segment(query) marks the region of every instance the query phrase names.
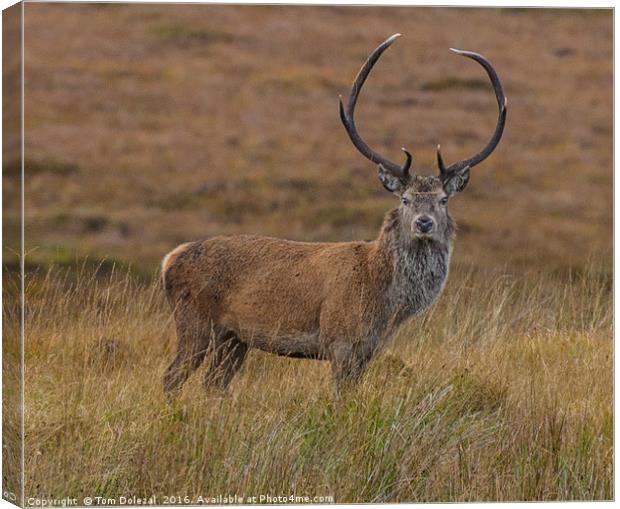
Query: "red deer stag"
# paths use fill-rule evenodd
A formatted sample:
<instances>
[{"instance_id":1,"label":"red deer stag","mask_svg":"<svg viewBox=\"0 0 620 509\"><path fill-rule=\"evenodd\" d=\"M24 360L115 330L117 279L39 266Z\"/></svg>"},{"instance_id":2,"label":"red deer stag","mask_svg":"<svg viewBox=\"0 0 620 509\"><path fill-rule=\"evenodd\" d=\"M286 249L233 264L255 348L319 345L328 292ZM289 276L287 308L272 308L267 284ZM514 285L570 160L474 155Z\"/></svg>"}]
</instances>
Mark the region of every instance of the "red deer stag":
<instances>
[{"instance_id":1,"label":"red deer stag","mask_svg":"<svg viewBox=\"0 0 620 509\"><path fill-rule=\"evenodd\" d=\"M487 73L493 86L499 109L499 115L495 131L487 145L476 155L446 166L437 147L438 176L410 175L411 155L404 148L405 162L401 167L372 150L358 134L354 119L355 106L364 82L378 59L400 34L394 34L372 52L355 79L346 108L340 100L340 117L353 144L367 158L378 166L378 176L384 187L399 199L400 205L387 213L376 240L339 243L311 243L248 235L220 236L179 245L162 260L162 271L166 295L174 311L178 341L177 354L164 375L164 390L170 396L174 395L205 358L210 359L204 382L206 388L225 388L241 366L249 349L254 348L284 356L330 361L337 391L360 376L375 352L392 337L404 321L425 311L438 299L446 282L455 227L447 207L450 198L464 189L469 181L470 169L487 158L499 143L506 120L506 100L497 73L484 57L474 52L451 50L479 63Z\"/></svg>"}]
</instances>

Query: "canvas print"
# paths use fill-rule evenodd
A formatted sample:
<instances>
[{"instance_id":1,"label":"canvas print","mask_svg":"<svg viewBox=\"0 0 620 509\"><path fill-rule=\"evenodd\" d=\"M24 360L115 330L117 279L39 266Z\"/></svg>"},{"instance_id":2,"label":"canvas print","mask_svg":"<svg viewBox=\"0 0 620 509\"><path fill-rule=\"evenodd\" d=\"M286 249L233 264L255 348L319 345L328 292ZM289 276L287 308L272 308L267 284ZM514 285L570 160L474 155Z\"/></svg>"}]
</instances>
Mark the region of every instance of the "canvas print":
<instances>
[{"instance_id":1,"label":"canvas print","mask_svg":"<svg viewBox=\"0 0 620 509\"><path fill-rule=\"evenodd\" d=\"M613 500L613 192L613 10L606 9L170 4L24 2L3 10L3 499L22 507Z\"/></svg>"}]
</instances>

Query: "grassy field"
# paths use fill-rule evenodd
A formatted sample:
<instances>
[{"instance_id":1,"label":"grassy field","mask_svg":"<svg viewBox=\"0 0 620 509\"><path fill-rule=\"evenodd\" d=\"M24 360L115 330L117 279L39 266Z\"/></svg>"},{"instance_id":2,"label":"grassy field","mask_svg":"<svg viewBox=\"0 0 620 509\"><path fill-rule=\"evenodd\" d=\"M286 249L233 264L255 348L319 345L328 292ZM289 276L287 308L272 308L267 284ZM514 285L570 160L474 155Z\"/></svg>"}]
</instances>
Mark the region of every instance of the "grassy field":
<instances>
[{"instance_id":1,"label":"grassy field","mask_svg":"<svg viewBox=\"0 0 620 509\"><path fill-rule=\"evenodd\" d=\"M336 502L613 499L612 174L612 10L392 8L72 4L27 3L25 7L26 333L26 497L131 496L190 496L332 496ZM405 327L392 345L375 360L359 388L338 401L333 398L328 365L253 352L226 397L206 397L196 374L173 407L165 403L160 379L174 352L174 330L156 270L160 259L178 243L217 234L254 233L304 240L336 241L374 238L384 215L396 202L379 184L375 168L353 149L339 121L337 106L368 52L394 31L405 34L381 59L361 97L356 118L363 137L377 150L396 159L403 144L415 155L414 172L435 173L434 150L439 141L449 162L474 154L489 138L497 116L494 96L480 68L448 51L451 46L482 52L496 65L510 100L506 133L494 155L473 170L470 185L449 207L459 226L450 278L444 295L430 312ZM6 151L3 168L4 268L16 268L20 162ZM3 358L19 366L17 280L4 270ZM5 437L18 435L18 371L4 369ZM5 438L4 484L18 484L19 453ZM6 89L4 107L18 104Z\"/></svg>"},{"instance_id":2,"label":"grassy field","mask_svg":"<svg viewBox=\"0 0 620 509\"><path fill-rule=\"evenodd\" d=\"M173 326L158 284L143 284L128 276L94 280L87 270L74 282L55 271L31 284L27 343L26 491L29 496L47 497L120 496L181 495L186 496L332 496L336 502L612 499L612 312L609 275L595 268L563 280L536 273L524 275L462 270L452 279L441 302L427 315L402 331L392 346L378 357L360 387L339 401L333 398L328 364L317 361L290 360L254 352L225 397L205 397L198 370L175 405L167 406L161 388L161 376L172 355Z\"/></svg>"}]
</instances>

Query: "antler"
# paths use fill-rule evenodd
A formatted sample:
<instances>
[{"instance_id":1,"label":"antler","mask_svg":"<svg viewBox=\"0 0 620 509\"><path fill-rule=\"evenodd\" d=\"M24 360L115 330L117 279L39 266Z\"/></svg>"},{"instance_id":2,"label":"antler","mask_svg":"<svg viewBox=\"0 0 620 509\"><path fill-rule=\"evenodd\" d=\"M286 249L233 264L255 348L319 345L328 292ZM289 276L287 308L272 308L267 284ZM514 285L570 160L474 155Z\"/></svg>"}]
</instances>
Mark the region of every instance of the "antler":
<instances>
[{"instance_id":1,"label":"antler","mask_svg":"<svg viewBox=\"0 0 620 509\"><path fill-rule=\"evenodd\" d=\"M443 179L453 172L464 168L467 166L472 167L484 160L491 154L498 144L502 136L505 127L507 104L507 100L504 94L500 80L495 70L488 60L478 53L450 48L454 52L458 54L474 60L480 64L486 71L492 83L495 93L498 105L499 111L498 119L495 131L486 146L479 152L471 158L458 161L446 167L442 157L439 144L437 148L437 160L440 172L440 177Z\"/></svg>"},{"instance_id":2,"label":"antler","mask_svg":"<svg viewBox=\"0 0 620 509\"><path fill-rule=\"evenodd\" d=\"M340 97L340 116L343 124L351 140L357 149L366 157L374 163L378 163L388 170L395 176L405 181L409 179L409 170L412 160L412 156L406 149L402 148L406 158L404 164L400 166L383 157L369 147L362 139L358 133L355 125L354 116L354 111L359 94L371 70L382 54L401 34L397 33L387 39L376 48L370 55L360 70L354 81L346 109L343 107L342 97Z\"/></svg>"}]
</instances>

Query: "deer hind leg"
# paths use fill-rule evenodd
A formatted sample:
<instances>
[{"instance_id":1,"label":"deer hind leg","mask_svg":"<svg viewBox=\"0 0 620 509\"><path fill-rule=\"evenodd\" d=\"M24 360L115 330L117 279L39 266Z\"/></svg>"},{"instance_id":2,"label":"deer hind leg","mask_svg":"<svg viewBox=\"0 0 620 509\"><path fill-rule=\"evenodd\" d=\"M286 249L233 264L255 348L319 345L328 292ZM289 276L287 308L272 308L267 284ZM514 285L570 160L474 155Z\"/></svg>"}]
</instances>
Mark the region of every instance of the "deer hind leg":
<instances>
[{"instance_id":1,"label":"deer hind leg","mask_svg":"<svg viewBox=\"0 0 620 509\"><path fill-rule=\"evenodd\" d=\"M239 340L238 336L233 331L222 331L212 345L212 351L208 363L209 365L204 377L204 386L208 393L213 389L221 391L225 390L241 367L245 359L248 349L247 344Z\"/></svg>"},{"instance_id":2,"label":"deer hind leg","mask_svg":"<svg viewBox=\"0 0 620 509\"><path fill-rule=\"evenodd\" d=\"M175 313L178 344L176 356L165 372L163 382L165 395L171 398L179 393L183 385L189 377L202 363L207 352L212 334L209 326L190 309L180 309Z\"/></svg>"}]
</instances>

